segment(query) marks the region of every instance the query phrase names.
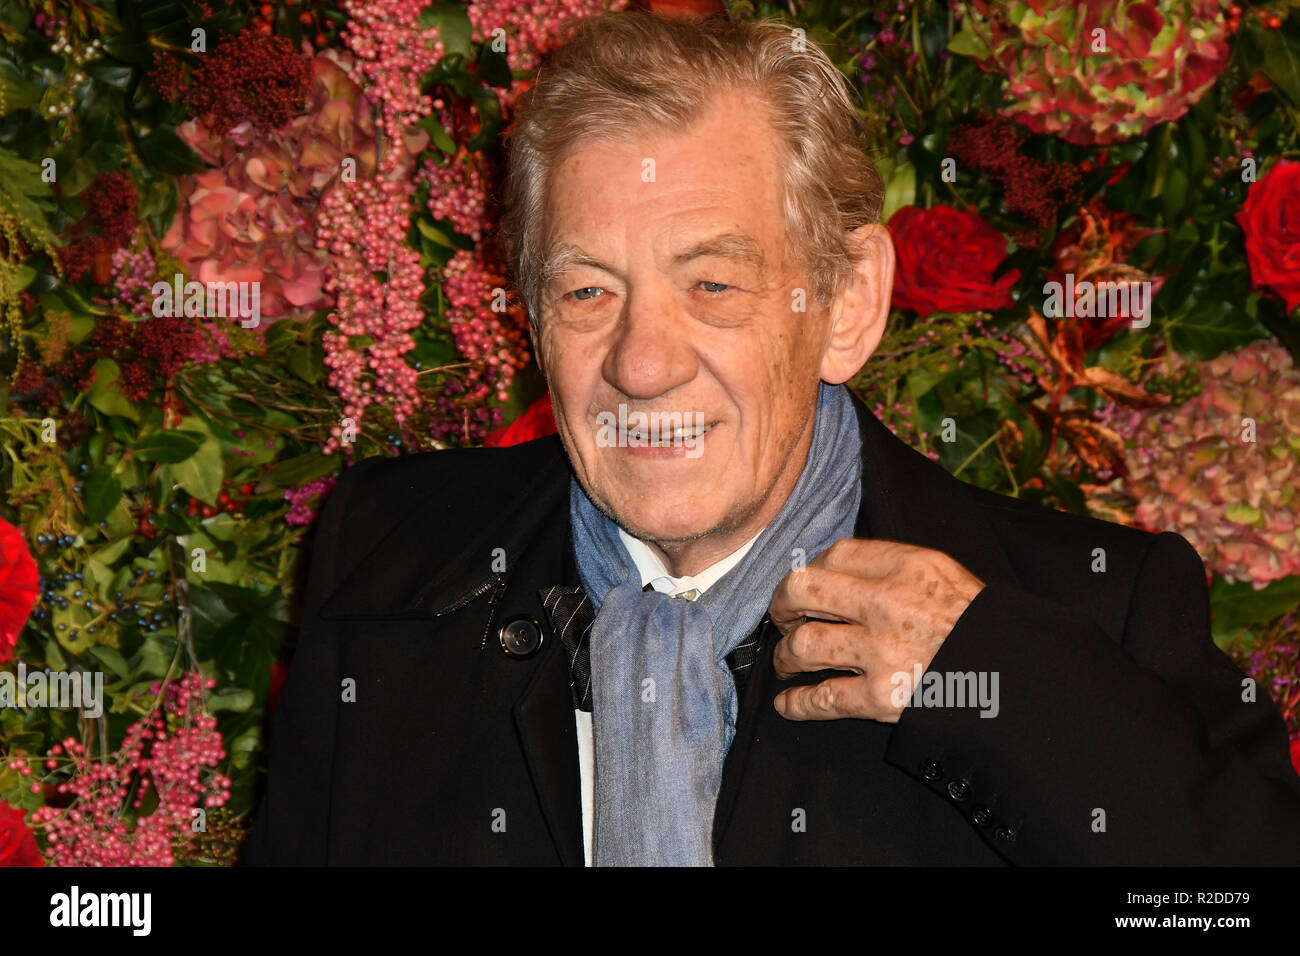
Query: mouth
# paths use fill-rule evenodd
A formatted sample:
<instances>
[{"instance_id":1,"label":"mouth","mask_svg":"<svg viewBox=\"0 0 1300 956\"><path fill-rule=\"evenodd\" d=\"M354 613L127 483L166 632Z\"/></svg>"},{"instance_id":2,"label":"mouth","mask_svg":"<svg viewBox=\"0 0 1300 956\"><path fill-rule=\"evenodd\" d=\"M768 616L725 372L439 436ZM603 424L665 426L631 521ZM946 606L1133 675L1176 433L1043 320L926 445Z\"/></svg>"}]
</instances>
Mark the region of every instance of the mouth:
<instances>
[{"instance_id":1,"label":"mouth","mask_svg":"<svg viewBox=\"0 0 1300 956\"><path fill-rule=\"evenodd\" d=\"M656 447L665 447L684 446L701 438L715 426L717 421L701 425L666 427L657 431L646 428L629 428L626 433L629 446Z\"/></svg>"}]
</instances>

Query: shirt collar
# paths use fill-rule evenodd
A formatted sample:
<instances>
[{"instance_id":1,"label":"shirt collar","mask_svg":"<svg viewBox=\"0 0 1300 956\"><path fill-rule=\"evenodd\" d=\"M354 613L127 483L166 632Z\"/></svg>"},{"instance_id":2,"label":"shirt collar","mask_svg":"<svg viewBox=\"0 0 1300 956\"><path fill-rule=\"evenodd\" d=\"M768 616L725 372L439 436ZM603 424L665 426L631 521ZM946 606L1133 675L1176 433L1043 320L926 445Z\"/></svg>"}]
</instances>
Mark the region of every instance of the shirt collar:
<instances>
[{"instance_id":1,"label":"shirt collar","mask_svg":"<svg viewBox=\"0 0 1300 956\"><path fill-rule=\"evenodd\" d=\"M761 530L733 552L695 575L676 577L671 576L661 560L648 545L619 528L619 536L641 579L642 586L649 584L657 591L675 596L686 596L693 590L701 594L720 579L744 558L760 534Z\"/></svg>"}]
</instances>

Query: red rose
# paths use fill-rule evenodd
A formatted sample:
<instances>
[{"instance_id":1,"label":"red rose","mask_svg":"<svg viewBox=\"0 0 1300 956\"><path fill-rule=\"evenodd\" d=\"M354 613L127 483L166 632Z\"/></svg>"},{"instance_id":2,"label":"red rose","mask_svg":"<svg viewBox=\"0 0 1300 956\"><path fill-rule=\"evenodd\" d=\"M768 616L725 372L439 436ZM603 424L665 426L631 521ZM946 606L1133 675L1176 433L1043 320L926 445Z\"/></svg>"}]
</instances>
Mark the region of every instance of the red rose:
<instances>
[{"instance_id":1,"label":"red rose","mask_svg":"<svg viewBox=\"0 0 1300 956\"><path fill-rule=\"evenodd\" d=\"M1246 250L1254 287L1271 289L1284 299L1288 313L1300 306L1300 162L1279 160L1268 174L1250 187L1247 199L1236 218L1245 236Z\"/></svg>"},{"instance_id":2,"label":"red rose","mask_svg":"<svg viewBox=\"0 0 1300 956\"><path fill-rule=\"evenodd\" d=\"M1290 740L1290 756L1292 764L1297 774L1300 775L1300 736L1296 736Z\"/></svg>"},{"instance_id":3,"label":"red rose","mask_svg":"<svg viewBox=\"0 0 1300 956\"><path fill-rule=\"evenodd\" d=\"M547 391L529 407L522 415L509 425L494 430L488 433L484 441L486 447L507 447L552 434L557 431L550 395Z\"/></svg>"},{"instance_id":4,"label":"red rose","mask_svg":"<svg viewBox=\"0 0 1300 956\"><path fill-rule=\"evenodd\" d=\"M4 801L0 801L0 867L21 867L44 866L43 858L34 835L25 822L26 812L12 806Z\"/></svg>"},{"instance_id":5,"label":"red rose","mask_svg":"<svg viewBox=\"0 0 1300 956\"><path fill-rule=\"evenodd\" d=\"M0 663L10 659L20 633L27 620L39 594L39 571L27 548L22 531L0 519Z\"/></svg>"},{"instance_id":6,"label":"red rose","mask_svg":"<svg viewBox=\"0 0 1300 956\"><path fill-rule=\"evenodd\" d=\"M994 282L993 272L1006 257L1006 238L974 213L941 205L929 209L907 206L899 209L889 220L888 227L896 249L897 261L892 303L896 307L914 310L923 318L935 311L960 312L978 310L990 311L1015 305L1009 292L1021 274L1013 269Z\"/></svg>"}]
</instances>

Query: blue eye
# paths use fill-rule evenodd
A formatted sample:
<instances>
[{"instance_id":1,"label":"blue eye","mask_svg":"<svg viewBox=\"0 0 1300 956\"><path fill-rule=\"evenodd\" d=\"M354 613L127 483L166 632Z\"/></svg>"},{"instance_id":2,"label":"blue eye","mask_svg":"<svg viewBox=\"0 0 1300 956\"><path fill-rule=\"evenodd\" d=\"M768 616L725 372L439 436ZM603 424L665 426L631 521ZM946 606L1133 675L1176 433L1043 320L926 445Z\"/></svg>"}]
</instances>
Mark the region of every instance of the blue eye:
<instances>
[{"instance_id":1,"label":"blue eye","mask_svg":"<svg viewBox=\"0 0 1300 956\"><path fill-rule=\"evenodd\" d=\"M706 280L702 280L699 284L703 286L716 286L720 288L708 288L704 291L713 292L721 292L731 287L727 284Z\"/></svg>"},{"instance_id":2,"label":"blue eye","mask_svg":"<svg viewBox=\"0 0 1300 956\"><path fill-rule=\"evenodd\" d=\"M585 301L593 297L582 294L594 290L598 292L604 291L597 287L589 287L591 286L576 290L571 294L577 299L581 301Z\"/></svg>"}]
</instances>

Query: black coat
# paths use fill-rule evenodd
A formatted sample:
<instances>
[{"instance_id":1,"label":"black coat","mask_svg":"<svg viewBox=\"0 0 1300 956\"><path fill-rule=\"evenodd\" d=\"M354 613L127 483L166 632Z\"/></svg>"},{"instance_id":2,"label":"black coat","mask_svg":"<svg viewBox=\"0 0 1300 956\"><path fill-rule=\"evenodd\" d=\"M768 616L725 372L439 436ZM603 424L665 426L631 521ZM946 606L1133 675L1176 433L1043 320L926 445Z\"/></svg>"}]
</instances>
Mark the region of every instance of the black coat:
<instances>
[{"instance_id":1,"label":"black coat","mask_svg":"<svg viewBox=\"0 0 1300 956\"><path fill-rule=\"evenodd\" d=\"M1243 675L1211 641L1203 564L1185 539L1048 510L969 486L903 443L857 401L863 443L864 489L857 533L946 551L986 583L931 662L930 671L998 671L1001 712L990 720L974 708L907 707L896 726L862 720L791 723L776 713L772 700L782 688L828 676L806 674L784 683L771 673L772 648L780 636L768 624L740 708L737 733L725 764L713 835L717 864L1156 864L1300 862L1300 782L1290 764L1285 726L1262 686L1255 701L1243 701ZM557 436L506 449L455 450L364 461L343 473L316 529L300 639L275 717L267 788L244 863L256 864L583 864L577 743L566 658L538 596L544 586L578 582L568 543L569 463ZM502 621L519 614L541 622L542 648L522 661L503 652L497 634ZM343 701L345 680L355 681L355 701ZM1105 571L1095 571L1097 549L1104 549Z\"/></svg>"}]
</instances>

